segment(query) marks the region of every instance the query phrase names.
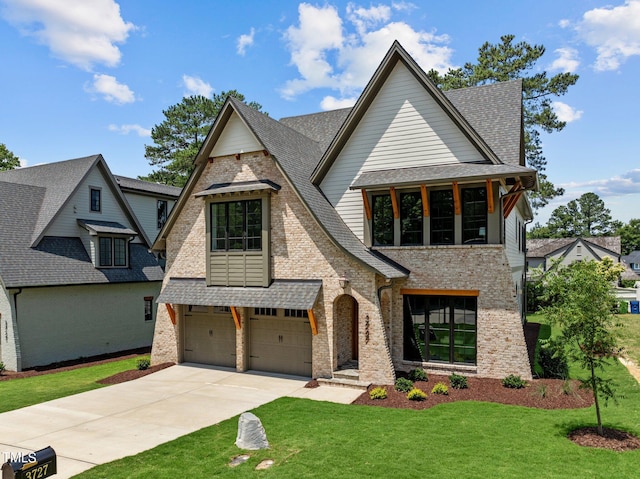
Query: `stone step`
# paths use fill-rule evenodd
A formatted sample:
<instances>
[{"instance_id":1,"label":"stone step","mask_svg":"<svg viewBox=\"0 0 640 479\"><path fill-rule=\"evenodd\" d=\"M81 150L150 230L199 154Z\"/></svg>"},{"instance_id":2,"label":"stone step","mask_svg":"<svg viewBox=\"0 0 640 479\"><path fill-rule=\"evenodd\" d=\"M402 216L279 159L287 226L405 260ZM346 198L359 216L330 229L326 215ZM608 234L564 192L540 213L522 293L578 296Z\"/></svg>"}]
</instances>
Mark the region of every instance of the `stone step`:
<instances>
[{"instance_id":1,"label":"stone step","mask_svg":"<svg viewBox=\"0 0 640 479\"><path fill-rule=\"evenodd\" d=\"M319 385L323 386L327 386L348 388L361 390L365 391L369 387L370 383L357 380L349 379L339 378L333 377L335 378L318 378L317 381Z\"/></svg>"},{"instance_id":2,"label":"stone step","mask_svg":"<svg viewBox=\"0 0 640 479\"><path fill-rule=\"evenodd\" d=\"M359 380L359 370L355 369L341 369L339 370L333 371L333 378L342 379L357 380L355 381Z\"/></svg>"}]
</instances>

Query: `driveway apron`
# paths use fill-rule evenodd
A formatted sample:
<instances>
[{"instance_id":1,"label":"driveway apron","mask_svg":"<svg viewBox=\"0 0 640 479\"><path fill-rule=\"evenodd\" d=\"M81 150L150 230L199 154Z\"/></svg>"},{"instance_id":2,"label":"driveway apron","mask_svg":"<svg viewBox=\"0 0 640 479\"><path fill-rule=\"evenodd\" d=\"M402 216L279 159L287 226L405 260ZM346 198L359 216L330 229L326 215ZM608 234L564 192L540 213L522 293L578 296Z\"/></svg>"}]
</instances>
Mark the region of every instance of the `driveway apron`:
<instances>
[{"instance_id":1,"label":"driveway apron","mask_svg":"<svg viewBox=\"0 0 640 479\"><path fill-rule=\"evenodd\" d=\"M58 457L57 478L67 478L97 465L135 454L237 415L283 396L301 397L349 403L362 391L342 391L331 388L305 389L308 378L254 372L238 373L233 370L183 363L135 380L59 399L0 414L0 451L6 456L10 453L28 453L51 445Z\"/></svg>"}]
</instances>

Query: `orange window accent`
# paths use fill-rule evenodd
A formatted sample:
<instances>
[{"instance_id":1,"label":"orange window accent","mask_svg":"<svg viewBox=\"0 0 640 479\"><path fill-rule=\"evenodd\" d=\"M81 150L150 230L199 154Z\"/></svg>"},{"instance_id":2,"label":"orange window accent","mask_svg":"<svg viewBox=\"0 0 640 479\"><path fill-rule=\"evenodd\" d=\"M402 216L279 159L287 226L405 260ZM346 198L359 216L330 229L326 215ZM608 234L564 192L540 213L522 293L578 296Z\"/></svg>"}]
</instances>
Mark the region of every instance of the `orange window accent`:
<instances>
[{"instance_id":1,"label":"orange window accent","mask_svg":"<svg viewBox=\"0 0 640 479\"><path fill-rule=\"evenodd\" d=\"M236 307L232 306L230 308L232 314L236 329L239 330L241 329L241 319Z\"/></svg>"},{"instance_id":2,"label":"orange window accent","mask_svg":"<svg viewBox=\"0 0 640 479\"><path fill-rule=\"evenodd\" d=\"M461 207L460 194L458 182L453 182L452 186L453 188L454 207L455 215L460 215L461 213Z\"/></svg>"},{"instance_id":3,"label":"orange window accent","mask_svg":"<svg viewBox=\"0 0 640 479\"><path fill-rule=\"evenodd\" d=\"M368 197L367 191L363 189L361 191L363 199L363 201L366 217L367 220L371 220L372 216L372 213L370 203Z\"/></svg>"},{"instance_id":4,"label":"orange window accent","mask_svg":"<svg viewBox=\"0 0 640 479\"><path fill-rule=\"evenodd\" d=\"M424 218L429 216L429 209L428 194L426 185L422 184L421 187L421 196L422 202L423 214Z\"/></svg>"},{"instance_id":5,"label":"orange window accent","mask_svg":"<svg viewBox=\"0 0 640 479\"><path fill-rule=\"evenodd\" d=\"M395 189L394 187L390 187L390 194L391 198L394 217L397 220L400 216L399 207L396 195Z\"/></svg>"},{"instance_id":6,"label":"orange window accent","mask_svg":"<svg viewBox=\"0 0 640 479\"><path fill-rule=\"evenodd\" d=\"M317 322L314 313L312 309L308 309L310 310L307 310L311 328L313 336L318 334Z\"/></svg>"}]
</instances>

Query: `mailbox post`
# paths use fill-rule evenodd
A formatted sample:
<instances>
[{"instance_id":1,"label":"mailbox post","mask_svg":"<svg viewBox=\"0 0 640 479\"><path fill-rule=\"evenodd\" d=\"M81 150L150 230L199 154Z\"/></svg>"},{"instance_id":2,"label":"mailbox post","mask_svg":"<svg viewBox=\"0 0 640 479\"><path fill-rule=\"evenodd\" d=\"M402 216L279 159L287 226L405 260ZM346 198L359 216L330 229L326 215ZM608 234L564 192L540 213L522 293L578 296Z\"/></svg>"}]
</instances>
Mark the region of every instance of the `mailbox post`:
<instances>
[{"instance_id":1,"label":"mailbox post","mask_svg":"<svg viewBox=\"0 0 640 479\"><path fill-rule=\"evenodd\" d=\"M51 476L57 473L57 458L54 450L50 446L30 454L22 456L22 460L8 461L1 466L2 475L2 479L43 479Z\"/></svg>"}]
</instances>

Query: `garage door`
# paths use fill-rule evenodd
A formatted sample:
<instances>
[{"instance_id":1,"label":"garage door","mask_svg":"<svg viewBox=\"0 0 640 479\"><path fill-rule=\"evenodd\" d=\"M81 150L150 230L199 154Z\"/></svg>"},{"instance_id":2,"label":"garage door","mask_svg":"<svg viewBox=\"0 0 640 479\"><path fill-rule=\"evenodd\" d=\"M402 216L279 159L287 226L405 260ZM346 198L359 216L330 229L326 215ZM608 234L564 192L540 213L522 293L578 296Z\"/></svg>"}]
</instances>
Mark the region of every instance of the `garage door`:
<instances>
[{"instance_id":1,"label":"garage door","mask_svg":"<svg viewBox=\"0 0 640 479\"><path fill-rule=\"evenodd\" d=\"M185 338L184 361L221 366L236 367L236 334L235 325L231 315L222 314L189 313L185 314Z\"/></svg>"},{"instance_id":2,"label":"garage door","mask_svg":"<svg viewBox=\"0 0 640 479\"><path fill-rule=\"evenodd\" d=\"M312 337L309 320L301 318L252 318L250 322L250 368L254 370L266 371L310 377L312 373Z\"/></svg>"}]
</instances>

